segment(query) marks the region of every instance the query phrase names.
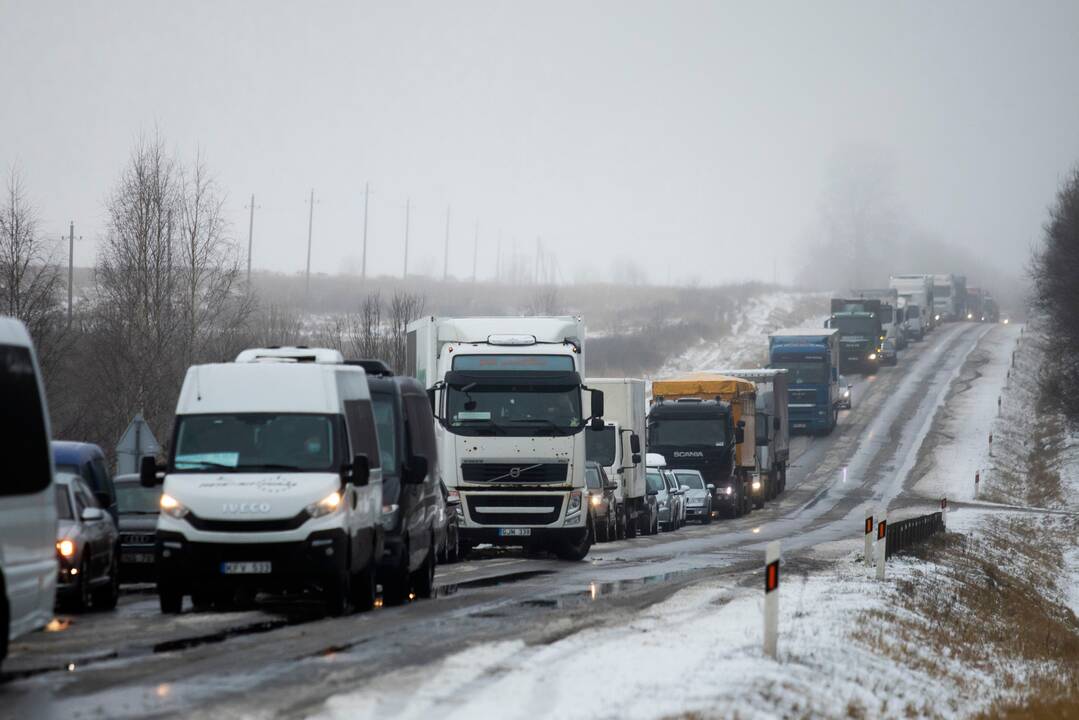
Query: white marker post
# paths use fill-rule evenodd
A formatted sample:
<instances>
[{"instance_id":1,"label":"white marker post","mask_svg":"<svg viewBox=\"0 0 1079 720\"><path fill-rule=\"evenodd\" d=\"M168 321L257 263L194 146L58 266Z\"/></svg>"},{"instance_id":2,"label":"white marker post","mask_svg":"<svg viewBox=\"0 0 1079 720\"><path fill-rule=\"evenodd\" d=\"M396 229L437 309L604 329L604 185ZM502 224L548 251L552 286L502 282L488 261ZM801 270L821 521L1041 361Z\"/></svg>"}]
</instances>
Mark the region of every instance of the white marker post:
<instances>
[{"instance_id":1,"label":"white marker post","mask_svg":"<svg viewBox=\"0 0 1079 720\"><path fill-rule=\"evenodd\" d=\"M766 547L765 588L764 623L764 653L773 659L777 657L778 611L778 595L780 564L780 541L771 541Z\"/></svg>"},{"instance_id":2,"label":"white marker post","mask_svg":"<svg viewBox=\"0 0 1079 720\"><path fill-rule=\"evenodd\" d=\"M941 498L941 503L942 525L945 530L947 530L947 524L948 508L947 497L945 496Z\"/></svg>"},{"instance_id":3,"label":"white marker post","mask_svg":"<svg viewBox=\"0 0 1079 720\"><path fill-rule=\"evenodd\" d=\"M877 557L876 576L878 580L885 580L885 574L886 552L887 528L887 513L885 510L877 526Z\"/></svg>"},{"instance_id":4,"label":"white marker post","mask_svg":"<svg viewBox=\"0 0 1079 720\"><path fill-rule=\"evenodd\" d=\"M874 563L873 554L872 552L873 544L874 520L871 511L868 511L865 519L864 534L864 555L866 566L872 568Z\"/></svg>"}]
</instances>

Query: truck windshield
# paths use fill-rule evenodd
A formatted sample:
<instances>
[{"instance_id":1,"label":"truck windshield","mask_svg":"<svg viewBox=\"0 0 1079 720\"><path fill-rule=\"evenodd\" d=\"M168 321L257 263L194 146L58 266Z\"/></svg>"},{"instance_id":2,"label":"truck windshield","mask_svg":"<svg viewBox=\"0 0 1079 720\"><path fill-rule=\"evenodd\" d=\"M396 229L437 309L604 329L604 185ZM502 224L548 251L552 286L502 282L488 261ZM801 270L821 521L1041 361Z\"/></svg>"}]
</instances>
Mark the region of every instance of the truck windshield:
<instances>
[{"instance_id":1,"label":"truck windshield","mask_svg":"<svg viewBox=\"0 0 1079 720\"><path fill-rule=\"evenodd\" d=\"M605 467L612 467L615 461L616 447L615 427L607 426L600 431L590 431L585 434L586 446L586 460L594 461Z\"/></svg>"},{"instance_id":2,"label":"truck windshield","mask_svg":"<svg viewBox=\"0 0 1079 720\"><path fill-rule=\"evenodd\" d=\"M859 335L863 335L873 337L877 330L877 320L868 317L846 316L838 316L831 319L831 327L838 328L842 336Z\"/></svg>"},{"instance_id":3,"label":"truck windshield","mask_svg":"<svg viewBox=\"0 0 1079 720\"><path fill-rule=\"evenodd\" d=\"M550 436L575 434L583 427L581 408L581 393L578 385L558 384L547 381L530 382L526 377L477 379L479 372L461 381L447 381L447 426L450 431L462 435L490 435L494 434L524 436L546 435Z\"/></svg>"},{"instance_id":4,"label":"truck windshield","mask_svg":"<svg viewBox=\"0 0 1079 720\"><path fill-rule=\"evenodd\" d=\"M820 360L810 361L779 360L772 363L773 368L788 370L789 384L823 384L828 382L828 372L826 363Z\"/></svg>"},{"instance_id":5,"label":"truck windshield","mask_svg":"<svg viewBox=\"0 0 1079 720\"><path fill-rule=\"evenodd\" d=\"M372 392L372 407L379 444L381 465L384 474L397 475L396 430L394 403L394 398L391 394L385 393Z\"/></svg>"},{"instance_id":6,"label":"truck windshield","mask_svg":"<svg viewBox=\"0 0 1079 720\"><path fill-rule=\"evenodd\" d=\"M253 413L229 414L188 415L178 417L173 464L173 472L181 472L337 471L340 466L335 440L337 423L332 415Z\"/></svg>"},{"instance_id":7,"label":"truck windshield","mask_svg":"<svg viewBox=\"0 0 1079 720\"><path fill-rule=\"evenodd\" d=\"M649 430L649 444L656 446L675 446L724 447L727 441L725 420L718 418L660 418L653 420Z\"/></svg>"}]
</instances>

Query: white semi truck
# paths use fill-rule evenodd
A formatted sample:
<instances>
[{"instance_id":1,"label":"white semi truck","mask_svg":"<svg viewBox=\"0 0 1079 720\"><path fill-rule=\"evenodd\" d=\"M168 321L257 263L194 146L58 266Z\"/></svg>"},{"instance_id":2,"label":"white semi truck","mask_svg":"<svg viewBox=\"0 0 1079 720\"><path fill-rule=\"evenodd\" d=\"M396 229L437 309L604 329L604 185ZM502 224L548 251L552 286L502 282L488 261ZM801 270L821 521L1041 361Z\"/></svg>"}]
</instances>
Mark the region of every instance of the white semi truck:
<instances>
[{"instance_id":1,"label":"white semi truck","mask_svg":"<svg viewBox=\"0 0 1079 720\"><path fill-rule=\"evenodd\" d=\"M934 312L934 287L933 275L927 274L904 274L890 276L889 287L897 290L899 295L907 297L907 304L918 306L920 315L923 334L929 332L939 321Z\"/></svg>"},{"instance_id":2,"label":"white semi truck","mask_svg":"<svg viewBox=\"0 0 1079 720\"><path fill-rule=\"evenodd\" d=\"M604 431L586 434L586 455L589 460L594 460L604 466L608 477L616 482L616 510L618 537L635 537L639 531L646 532L651 518L646 507L646 470L642 461L644 456L643 439L646 433L646 384L643 379L625 378L589 378L586 385L604 393L605 426Z\"/></svg>"},{"instance_id":3,"label":"white semi truck","mask_svg":"<svg viewBox=\"0 0 1079 720\"><path fill-rule=\"evenodd\" d=\"M408 324L405 369L427 387L438 424L439 463L449 493L458 499L459 539L464 553L482 543L520 546L551 551L567 560L584 559L594 539L586 498L584 433L603 431L603 392L584 387L584 325L580 317L495 317L449 318L426 317Z\"/></svg>"}]
</instances>

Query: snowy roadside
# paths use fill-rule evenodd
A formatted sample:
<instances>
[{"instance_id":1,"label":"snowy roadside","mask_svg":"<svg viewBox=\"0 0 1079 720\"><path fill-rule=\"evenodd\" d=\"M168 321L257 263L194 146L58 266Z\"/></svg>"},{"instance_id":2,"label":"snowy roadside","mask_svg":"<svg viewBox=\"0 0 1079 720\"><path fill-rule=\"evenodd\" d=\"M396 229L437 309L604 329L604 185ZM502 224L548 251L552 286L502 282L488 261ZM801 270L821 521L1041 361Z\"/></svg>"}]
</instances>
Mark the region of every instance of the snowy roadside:
<instances>
[{"instance_id":1,"label":"snowy roadside","mask_svg":"<svg viewBox=\"0 0 1079 720\"><path fill-rule=\"evenodd\" d=\"M477 645L427 668L406 669L328 701L318 717L455 718L490 717L646 718L669 717L966 717L1027 707L1034 695L1051 703L1070 702L1069 689L1079 685L1079 622L1076 618L1078 518L1070 515L1022 512L979 503L951 512L948 533L889 563L887 581L876 582L862 560L860 535L828 547L832 561L793 559L786 564L781 592L779 658L772 661L761 652L763 594L755 577L751 587L715 581L694 585L616 626L603 625L548 642L530 645L523 640ZM966 466L992 467L991 478L1014 477L1015 486L989 485L997 502L1024 505L1027 453L1005 451L1008 442L1025 448L1032 428L1010 413L1021 413L1035 384L1036 347L1019 352L1011 370L1011 352L1018 329L996 327L968 360L924 451L931 461L917 463L910 479L919 494L965 498L963 487L973 490ZM1055 507L1076 507L1075 486L1064 482ZM988 457L988 428L1010 439ZM1065 457L1076 444L1056 441ZM1003 393L1001 416L996 419L997 397Z\"/></svg>"}]
</instances>

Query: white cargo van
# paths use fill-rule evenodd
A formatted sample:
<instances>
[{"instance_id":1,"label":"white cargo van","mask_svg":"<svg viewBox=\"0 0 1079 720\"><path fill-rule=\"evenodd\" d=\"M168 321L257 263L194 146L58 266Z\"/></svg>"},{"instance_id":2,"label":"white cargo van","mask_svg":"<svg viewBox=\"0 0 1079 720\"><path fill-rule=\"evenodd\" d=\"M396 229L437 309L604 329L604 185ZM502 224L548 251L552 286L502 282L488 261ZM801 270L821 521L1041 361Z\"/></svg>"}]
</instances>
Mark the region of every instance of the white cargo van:
<instances>
[{"instance_id":1,"label":"white cargo van","mask_svg":"<svg viewBox=\"0 0 1079 720\"><path fill-rule=\"evenodd\" d=\"M643 439L646 433L646 388L644 379L624 378L589 378L587 386L604 392L604 411L605 427L603 431L585 433L587 460L593 460L604 466L608 477L618 485L616 492L616 517L618 538L635 537L639 529L645 530L650 522L650 514L645 504L646 490L645 469L643 463Z\"/></svg>"},{"instance_id":2,"label":"white cargo van","mask_svg":"<svg viewBox=\"0 0 1079 720\"><path fill-rule=\"evenodd\" d=\"M0 318L0 445L7 470L0 478L0 663L6 656L9 642L48 623L53 616L58 570L56 544L57 517L48 413L31 338L22 323L12 318Z\"/></svg>"},{"instance_id":3,"label":"white cargo van","mask_svg":"<svg viewBox=\"0 0 1079 720\"><path fill-rule=\"evenodd\" d=\"M183 596L190 594L196 606L206 606L239 590L315 588L324 596L329 614L345 613L350 604L364 610L374 605L376 560L382 552L381 518L382 504L380 458L368 384L362 367L340 364L337 354L297 347L269 352L246 351L233 363L194 366L188 369L179 397L169 457L163 469L147 458L141 472L143 484L154 485L161 470L164 474L156 541L159 598L162 612L180 612Z\"/></svg>"}]
</instances>

